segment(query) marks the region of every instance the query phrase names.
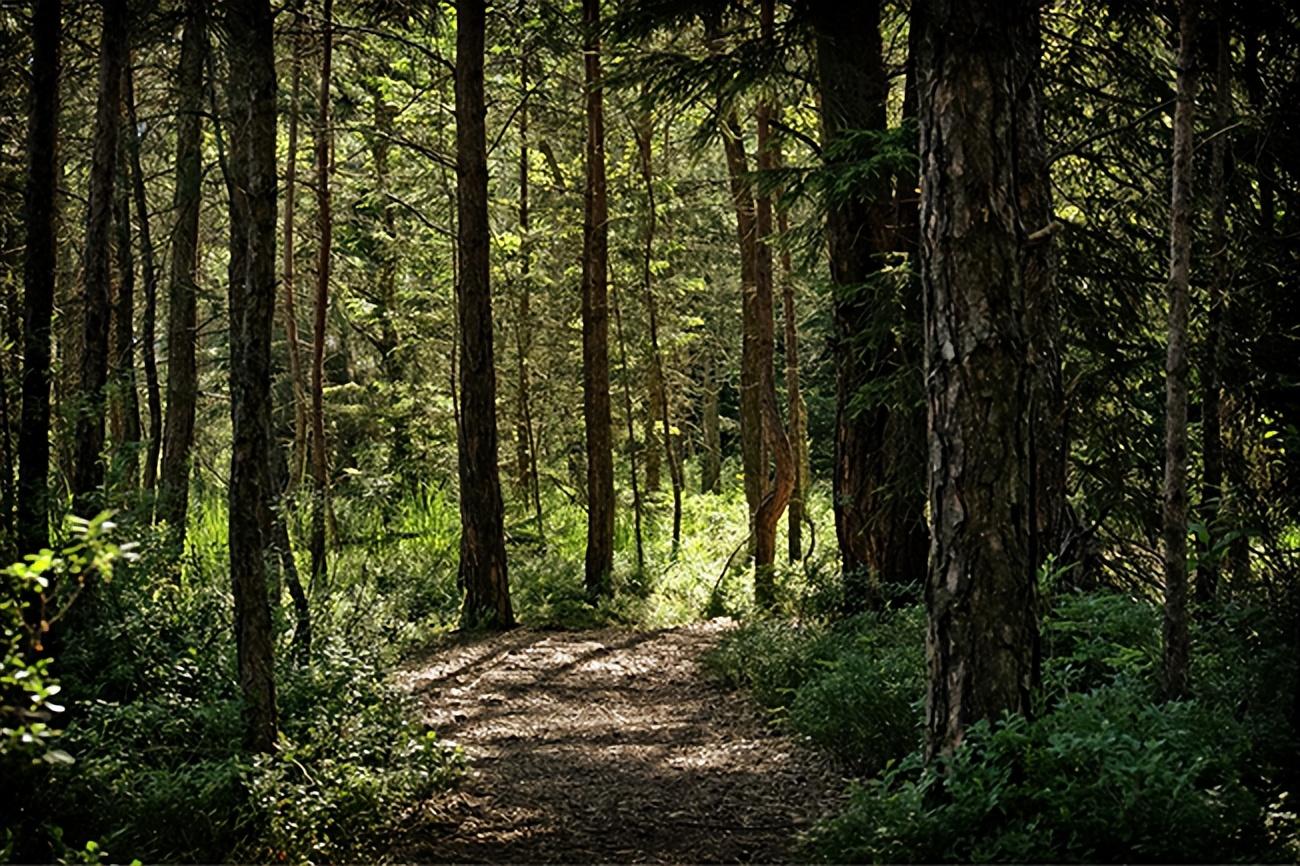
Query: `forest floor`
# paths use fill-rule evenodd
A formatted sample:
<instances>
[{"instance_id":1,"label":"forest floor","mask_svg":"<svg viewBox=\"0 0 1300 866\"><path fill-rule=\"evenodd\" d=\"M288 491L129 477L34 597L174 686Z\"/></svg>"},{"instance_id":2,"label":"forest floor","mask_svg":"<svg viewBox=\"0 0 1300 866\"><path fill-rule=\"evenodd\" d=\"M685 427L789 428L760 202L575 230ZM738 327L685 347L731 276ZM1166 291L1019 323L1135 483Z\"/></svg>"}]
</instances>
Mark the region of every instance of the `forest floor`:
<instances>
[{"instance_id":1,"label":"forest floor","mask_svg":"<svg viewBox=\"0 0 1300 866\"><path fill-rule=\"evenodd\" d=\"M791 858L794 836L835 805L844 783L827 760L775 730L744 695L718 687L700 668L700 659L730 624L725 619L675 629L636 631L613 629L571 632L519 629L499 635L453 643L405 670L404 681L424 702L426 719L440 735L461 745L470 761L470 773L455 790L426 805L415 826L396 843L394 854L402 860L425 862L780 862Z\"/></svg>"}]
</instances>

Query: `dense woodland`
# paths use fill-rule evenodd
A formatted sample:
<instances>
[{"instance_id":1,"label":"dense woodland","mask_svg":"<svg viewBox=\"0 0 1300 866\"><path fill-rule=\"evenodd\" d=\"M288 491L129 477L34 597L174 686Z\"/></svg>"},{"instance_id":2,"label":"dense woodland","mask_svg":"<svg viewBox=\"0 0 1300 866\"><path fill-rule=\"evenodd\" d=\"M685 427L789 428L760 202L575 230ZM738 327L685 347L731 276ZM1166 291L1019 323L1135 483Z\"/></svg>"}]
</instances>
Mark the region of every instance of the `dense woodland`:
<instances>
[{"instance_id":1,"label":"dense woodland","mask_svg":"<svg viewBox=\"0 0 1300 866\"><path fill-rule=\"evenodd\" d=\"M729 706L758 708L765 735L832 768L836 788L806 826L784 828L779 849L501 848L496 860L795 859L837 862L1277 862L1300 858L1300 223L1300 10L1285 0L142 0L0 1L0 561L11 562L0 587L0 858L18 862L456 860L467 828L437 808L474 774L479 744L442 736L438 691L413 692L409 672L506 630L541 647L550 628L653 640L715 620L692 675ZM710 818L704 801L636 818L668 835ZM592 821L612 846L631 829ZM520 755L543 754L546 738L523 736ZM776 798L816 799L771 780ZM745 773L745 751L713 774Z\"/></svg>"}]
</instances>

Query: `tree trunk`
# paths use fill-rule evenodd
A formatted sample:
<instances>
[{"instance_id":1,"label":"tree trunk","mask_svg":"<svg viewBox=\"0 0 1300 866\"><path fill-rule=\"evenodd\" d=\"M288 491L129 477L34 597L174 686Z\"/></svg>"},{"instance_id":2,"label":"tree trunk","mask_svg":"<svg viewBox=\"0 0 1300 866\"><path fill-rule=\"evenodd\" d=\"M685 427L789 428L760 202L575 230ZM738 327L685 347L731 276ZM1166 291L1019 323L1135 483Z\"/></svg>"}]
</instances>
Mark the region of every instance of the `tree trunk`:
<instances>
[{"instance_id":1,"label":"tree trunk","mask_svg":"<svg viewBox=\"0 0 1300 866\"><path fill-rule=\"evenodd\" d=\"M458 304L460 403L458 433L461 533L459 579L466 592L461 624L465 627L508 628L515 625L508 587L503 521L503 507L498 470L498 441L495 409L496 391L489 258L488 187L485 120L484 75L485 3L481 0L460 0L457 11L455 98L456 113L459 287Z\"/></svg>"},{"instance_id":2,"label":"tree trunk","mask_svg":"<svg viewBox=\"0 0 1300 866\"><path fill-rule=\"evenodd\" d=\"M1178 70L1176 85L1170 225L1170 265L1167 291L1168 309L1166 379L1166 429L1163 521L1165 596L1164 637L1164 692L1169 699L1185 697L1188 686L1190 640L1188 630L1187 591L1187 531L1188 527L1187 428L1188 372L1187 335L1191 251L1193 122L1195 92L1197 84L1194 60L1197 20L1196 0L1180 0Z\"/></svg>"},{"instance_id":3,"label":"tree trunk","mask_svg":"<svg viewBox=\"0 0 1300 866\"><path fill-rule=\"evenodd\" d=\"M792 448L781 415L776 392L773 258L770 242L773 227L771 194L761 188L756 198L756 245L755 290L756 358L764 458L760 466L765 491L755 518L755 601L761 608L771 607L775 601L775 556L777 528L795 487L795 473ZM770 174L774 167L774 151L770 144L771 105L761 97L757 105L757 159L760 172ZM760 0L760 21L763 41L771 48L774 26L774 0ZM774 475L769 478L767 461L769 454L774 464Z\"/></svg>"},{"instance_id":4,"label":"tree trunk","mask_svg":"<svg viewBox=\"0 0 1300 866\"><path fill-rule=\"evenodd\" d=\"M202 175L201 158L201 117L203 109L203 80L206 45L204 0L187 0L177 84L178 119L176 153L176 179L173 200L176 222L171 235L167 336L168 348L168 374L164 439L156 515L170 526L178 545L184 541L197 392L197 257Z\"/></svg>"},{"instance_id":5,"label":"tree trunk","mask_svg":"<svg viewBox=\"0 0 1300 866\"><path fill-rule=\"evenodd\" d=\"M663 448L667 458L673 498L672 555L675 559L680 546L682 511L682 497L684 482L680 456L675 445L670 413L670 403L663 357L659 336L658 309L652 278L653 249L657 219L657 211L653 180L652 145L653 123L651 113L645 112L636 130L642 180L646 189L646 210L643 228L642 261L642 286L647 313L651 350L651 403L661 427ZM647 428L647 451L657 454L651 435L653 422Z\"/></svg>"},{"instance_id":6,"label":"tree trunk","mask_svg":"<svg viewBox=\"0 0 1300 866\"><path fill-rule=\"evenodd\" d=\"M852 194L828 206L827 231L834 299L834 352L836 371L836 432L833 483L833 504L847 610L858 611L883 603L883 585L898 587L920 577L929 541L924 518L924 462L920 363L905 353L912 338L896 336L920 325L920 297L897 296L896 277L882 272L884 255L895 248L889 175L881 172L860 184ZM815 27L824 145L829 166L836 169L877 157L869 142L855 147L854 130L885 130L887 82L881 54L880 3L842 4L827 1L816 5Z\"/></svg>"},{"instance_id":7,"label":"tree trunk","mask_svg":"<svg viewBox=\"0 0 1300 866\"><path fill-rule=\"evenodd\" d=\"M757 257L756 218L754 201L747 183L749 169L737 113L733 107L722 119L722 136L728 170L729 184L737 219L737 234L741 258L742 344L740 379L740 422L743 483L749 517L749 550L754 553L758 533L755 519L763 497L766 484L766 462L764 458L758 358L758 330L756 274Z\"/></svg>"},{"instance_id":8,"label":"tree trunk","mask_svg":"<svg viewBox=\"0 0 1300 866\"><path fill-rule=\"evenodd\" d=\"M614 500L608 343L608 213L607 209L602 85L601 81L599 0L582 0L587 121L582 296L584 409L587 460L588 524L585 564L585 583L588 595L593 598L609 594L613 566L614 526Z\"/></svg>"},{"instance_id":9,"label":"tree trunk","mask_svg":"<svg viewBox=\"0 0 1300 866\"><path fill-rule=\"evenodd\" d=\"M324 354L329 296L332 236L332 220L330 178L333 144L330 111L330 97L333 36L332 0L323 0L322 61L319 84L317 126L315 136L317 225L319 236L312 353L311 406L311 443L312 503L309 548L311 563L310 586L322 586L326 578L327 566L326 537L327 533L328 463L325 435L323 396L324 380Z\"/></svg>"},{"instance_id":10,"label":"tree trunk","mask_svg":"<svg viewBox=\"0 0 1300 866\"><path fill-rule=\"evenodd\" d=\"M133 196L140 250L141 273L143 278L144 308L140 340L149 422L143 468L142 485L145 490L153 491L156 485L163 428L161 394L156 355L157 289L158 281L141 157L138 122L134 94L133 71L128 63L123 80L126 119L125 140L129 156Z\"/></svg>"},{"instance_id":11,"label":"tree trunk","mask_svg":"<svg viewBox=\"0 0 1300 866\"><path fill-rule=\"evenodd\" d=\"M1203 393L1202 414L1203 456L1202 516L1207 532L1207 542L1198 559L1196 590L1196 600L1201 605L1209 605L1217 599L1220 570L1219 553L1213 548L1223 531L1220 518L1224 487L1224 441L1222 419L1222 372L1225 349L1225 304L1229 288L1227 202L1229 124L1232 113L1231 90L1231 48L1226 9L1221 8L1217 23L1214 134L1211 146L1210 185L1212 212L1210 245L1214 263L1209 289L1207 342L1204 350L1202 379Z\"/></svg>"},{"instance_id":12,"label":"tree trunk","mask_svg":"<svg viewBox=\"0 0 1300 866\"><path fill-rule=\"evenodd\" d=\"M1032 387L1026 265L1031 226L1025 224L1017 179L1042 157L1017 151L1018 127L1032 102L1015 98L1021 75L1033 75L1038 63L1037 3L1030 0L991 5L977 0L929 0L918 9L924 31L919 59L923 245L922 271L926 301L926 375L929 409L931 551L927 584L929 685L927 705L927 755L934 756L956 748L969 724L1008 712L1029 713L1038 657L1034 566L1030 556L1031 512L1029 395Z\"/></svg>"},{"instance_id":13,"label":"tree trunk","mask_svg":"<svg viewBox=\"0 0 1300 866\"><path fill-rule=\"evenodd\" d=\"M789 561L793 562L803 559L802 534L808 485L811 471L810 464L807 411L801 391L798 346L798 329L795 305L793 271L789 249L783 248L781 254L783 285L782 294L789 434L793 455L794 485L789 504L787 529ZM789 235L788 213L782 208L777 215L779 232L784 236Z\"/></svg>"},{"instance_id":14,"label":"tree trunk","mask_svg":"<svg viewBox=\"0 0 1300 866\"><path fill-rule=\"evenodd\" d=\"M701 466L701 493L721 493L721 447L719 397L718 366L714 347L706 349L706 368L702 384L704 406L702 423L704 444Z\"/></svg>"},{"instance_id":15,"label":"tree trunk","mask_svg":"<svg viewBox=\"0 0 1300 866\"><path fill-rule=\"evenodd\" d=\"M105 392L109 357L111 227L118 141L122 71L127 53L127 9L125 0L104 0L99 63L98 90L83 264L82 295L83 338L76 398L72 491L74 513L91 518L103 505L99 491L104 479L102 456L105 434Z\"/></svg>"},{"instance_id":16,"label":"tree trunk","mask_svg":"<svg viewBox=\"0 0 1300 866\"><path fill-rule=\"evenodd\" d=\"M645 566L643 535L643 511L636 456L635 419L631 390L627 353L627 345L624 333L618 294L616 293L612 304L620 355L624 403L627 433L627 448L634 520L634 535L637 570L638 575L644 574Z\"/></svg>"},{"instance_id":17,"label":"tree trunk","mask_svg":"<svg viewBox=\"0 0 1300 866\"><path fill-rule=\"evenodd\" d=\"M118 279L110 310L110 334L108 386L109 423L113 449L113 483L123 496L134 492L138 485L141 427L134 363L135 267L132 245L130 168L124 134L119 142L117 176L114 194L115 249ZM123 82L129 75L129 71L123 71Z\"/></svg>"},{"instance_id":18,"label":"tree trunk","mask_svg":"<svg viewBox=\"0 0 1300 866\"><path fill-rule=\"evenodd\" d=\"M528 52L524 50L520 57L520 86L522 93L519 115L520 144L518 173L519 183L520 271L518 307L514 327L517 361L517 415L516 422L517 468L519 487L532 502L538 540L544 540L544 525L540 494L537 446L532 415L529 359L532 343L531 296L532 290L532 240L530 236L529 181L529 103Z\"/></svg>"},{"instance_id":19,"label":"tree trunk","mask_svg":"<svg viewBox=\"0 0 1300 866\"><path fill-rule=\"evenodd\" d=\"M243 698L247 748L264 753L275 747L277 726L272 627L267 594L267 556L271 547L265 515L272 504L271 335L275 304L276 160L276 81L271 9L268 0L228 0L224 7L230 77L228 82L231 251L229 288L232 443L229 494L229 538L239 679Z\"/></svg>"},{"instance_id":20,"label":"tree trunk","mask_svg":"<svg viewBox=\"0 0 1300 866\"><path fill-rule=\"evenodd\" d=\"M27 172L24 194L25 236L24 263L22 401L18 443L17 538L19 555L35 553L49 546L49 497L48 493L51 372L51 334L57 265L56 244L56 194L58 174L57 137L59 107L60 45L62 30L60 0L35 0L32 15L32 78L27 131Z\"/></svg>"},{"instance_id":21,"label":"tree trunk","mask_svg":"<svg viewBox=\"0 0 1300 866\"><path fill-rule=\"evenodd\" d=\"M283 267L282 311L293 395L294 426L292 456L289 466L287 488L296 487L304 475L309 436L307 427L308 401L303 366L297 314L296 249L296 204L299 122L305 37L299 32L294 34L291 58L291 87L288 104L287 149L284 180L283 245L282 257ZM304 26L300 0L294 7L294 28L300 32Z\"/></svg>"}]
</instances>

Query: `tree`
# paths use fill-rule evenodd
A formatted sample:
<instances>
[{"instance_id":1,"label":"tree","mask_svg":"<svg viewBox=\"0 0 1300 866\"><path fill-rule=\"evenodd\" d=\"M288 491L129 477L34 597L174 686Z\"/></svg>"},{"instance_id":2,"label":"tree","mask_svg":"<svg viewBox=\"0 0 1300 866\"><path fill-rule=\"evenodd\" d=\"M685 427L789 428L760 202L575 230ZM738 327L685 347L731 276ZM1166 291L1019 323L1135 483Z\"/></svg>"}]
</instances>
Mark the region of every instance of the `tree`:
<instances>
[{"instance_id":1,"label":"tree","mask_svg":"<svg viewBox=\"0 0 1300 866\"><path fill-rule=\"evenodd\" d=\"M230 375L232 438L229 491L229 539L239 682L243 698L246 744L251 751L272 751L278 734L273 657L273 636L267 592L268 512L272 502L271 465L271 333L275 304L276 156L276 83L271 10L268 0L230 0L225 6L227 58L228 154L231 235L229 275Z\"/></svg>"},{"instance_id":2,"label":"tree","mask_svg":"<svg viewBox=\"0 0 1300 866\"><path fill-rule=\"evenodd\" d=\"M834 298L836 389L836 428L833 487L835 521L848 609L857 611L882 602L881 585L904 585L919 575L929 541L924 520L922 435L909 404L918 390L920 375L896 334L921 316L919 299L896 295L896 279L884 272L887 256L895 247L888 157L880 143L886 127L885 101L888 87L881 51L879 2L852 5L824 2L812 7L827 170L844 173L863 163L876 166L849 194L832 194L828 204L827 233ZM884 392L890 396L874 400L867 395Z\"/></svg>"},{"instance_id":3,"label":"tree","mask_svg":"<svg viewBox=\"0 0 1300 866\"><path fill-rule=\"evenodd\" d=\"M108 372L109 422L114 448L114 480L123 493L133 492L138 484L141 430L139 403L134 364L135 332L135 266L132 245L131 216L131 172L126 138L129 134L124 128L118 148L118 172L114 195L115 248L118 277L110 308L110 339ZM126 83L130 76L129 53L123 74L123 94L129 92Z\"/></svg>"},{"instance_id":4,"label":"tree","mask_svg":"<svg viewBox=\"0 0 1300 866\"><path fill-rule=\"evenodd\" d=\"M125 0L104 0L99 60L94 142L87 210L81 298L83 328L76 401L72 490L74 511L87 517L101 506L97 492L103 482L102 454L105 436L104 411L109 349L111 224L118 137L122 73L127 53L127 9Z\"/></svg>"},{"instance_id":5,"label":"tree","mask_svg":"<svg viewBox=\"0 0 1300 866\"><path fill-rule=\"evenodd\" d=\"M1195 46L1197 35L1197 6L1195 0L1180 0L1178 7L1179 44L1175 102L1170 231L1170 259L1167 289L1168 316L1167 333L1164 498L1163 520L1165 597L1164 634L1164 690L1169 698L1183 698L1187 692L1190 645L1187 605L1188 455L1187 411L1188 393L1188 370L1187 333L1191 252L1193 120L1196 87Z\"/></svg>"},{"instance_id":6,"label":"tree","mask_svg":"<svg viewBox=\"0 0 1300 866\"><path fill-rule=\"evenodd\" d=\"M331 69L333 49L333 0L323 0L322 54L315 136L316 191L318 242L312 354L311 405L311 446L312 500L310 539L311 577L313 586L323 583L326 575L326 515L329 479L324 417L324 358L331 264L332 220L330 179L333 144L330 114Z\"/></svg>"},{"instance_id":7,"label":"tree","mask_svg":"<svg viewBox=\"0 0 1300 866\"><path fill-rule=\"evenodd\" d=\"M24 194L25 247L24 260L22 403L18 445L17 541L20 554L33 553L49 546L49 497L48 493L51 365L51 336L56 274L56 187L58 175L57 142L62 29L60 0L36 0L32 16L32 81L27 133L27 173Z\"/></svg>"},{"instance_id":8,"label":"tree","mask_svg":"<svg viewBox=\"0 0 1300 866\"><path fill-rule=\"evenodd\" d=\"M1017 173L1034 158L1018 151L1016 124L1034 116L1025 98L1014 98L1024 76L1036 76L1039 47L1036 3L1031 0L993 5L971 0L930 0L913 9L924 29L918 66L922 165L922 276L926 298L926 375L929 409L931 547L927 583L929 689L927 701L927 753L933 756L953 749L973 721L998 718L1005 711L1028 713L1036 666L1035 569L1030 557L1030 453L1027 396L1031 378L1024 260L1037 228L1022 222Z\"/></svg>"},{"instance_id":9,"label":"tree","mask_svg":"<svg viewBox=\"0 0 1300 866\"><path fill-rule=\"evenodd\" d=\"M608 336L608 214L606 190L603 96L601 79L599 0L582 0L587 133L585 155L586 176L584 206L582 300L584 423L586 441L588 530L585 563L585 582L588 595L594 598L609 593L614 551L614 501Z\"/></svg>"},{"instance_id":10,"label":"tree","mask_svg":"<svg viewBox=\"0 0 1300 866\"><path fill-rule=\"evenodd\" d=\"M457 15L455 95L459 282L457 300L460 345L460 412L457 430L461 529L459 580L466 594L461 619L463 627L510 628L514 623L507 576L502 501L499 477L492 309L489 259L488 188L484 92L485 0L458 0Z\"/></svg>"},{"instance_id":11,"label":"tree","mask_svg":"<svg viewBox=\"0 0 1300 866\"><path fill-rule=\"evenodd\" d=\"M168 361L165 427L156 515L170 526L178 543L183 542L188 508L188 490L198 385L196 349L197 308L197 257L202 173L201 160L201 134L205 45L204 0L187 0L178 73L177 97L176 179L172 201L176 221L171 234L167 329Z\"/></svg>"},{"instance_id":12,"label":"tree","mask_svg":"<svg viewBox=\"0 0 1300 866\"><path fill-rule=\"evenodd\" d=\"M288 481L289 486L297 484L302 477L307 445L307 401L296 308L296 207L299 119L304 47L304 36L298 32L293 39L290 76L291 80L288 111L287 149L284 178L283 246L283 305L282 309L293 398L294 424L293 448ZM300 0L294 7L295 26L298 30L304 26Z\"/></svg>"}]
</instances>

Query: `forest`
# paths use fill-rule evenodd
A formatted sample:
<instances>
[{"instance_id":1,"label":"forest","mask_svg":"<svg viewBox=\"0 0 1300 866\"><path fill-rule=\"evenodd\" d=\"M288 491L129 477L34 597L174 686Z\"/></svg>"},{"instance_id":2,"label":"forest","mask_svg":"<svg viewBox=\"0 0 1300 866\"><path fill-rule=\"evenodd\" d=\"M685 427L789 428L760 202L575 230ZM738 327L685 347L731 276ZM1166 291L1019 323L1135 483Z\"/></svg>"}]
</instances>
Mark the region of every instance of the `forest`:
<instances>
[{"instance_id":1,"label":"forest","mask_svg":"<svg viewBox=\"0 0 1300 866\"><path fill-rule=\"evenodd\" d=\"M0 565L0 863L1296 862L1300 857L1300 6L1277 0L0 0Z\"/></svg>"}]
</instances>

